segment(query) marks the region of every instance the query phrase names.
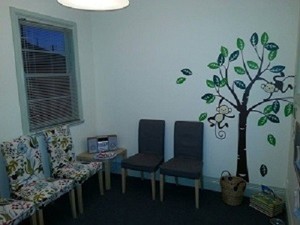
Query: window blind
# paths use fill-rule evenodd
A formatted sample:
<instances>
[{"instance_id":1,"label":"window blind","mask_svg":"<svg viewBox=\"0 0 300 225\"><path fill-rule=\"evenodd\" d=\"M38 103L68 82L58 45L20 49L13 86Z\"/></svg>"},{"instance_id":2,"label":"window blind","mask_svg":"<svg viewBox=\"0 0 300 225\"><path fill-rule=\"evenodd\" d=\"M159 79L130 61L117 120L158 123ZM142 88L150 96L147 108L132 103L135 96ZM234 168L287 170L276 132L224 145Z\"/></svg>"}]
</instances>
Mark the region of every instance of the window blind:
<instances>
[{"instance_id":1,"label":"window blind","mask_svg":"<svg viewBox=\"0 0 300 225\"><path fill-rule=\"evenodd\" d=\"M72 56L72 31L68 29L20 19L19 22L21 43L24 75L26 94L28 119L29 125L29 131L33 132L57 125L75 122L80 120L76 79L73 59Z\"/></svg>"}]
</instances>

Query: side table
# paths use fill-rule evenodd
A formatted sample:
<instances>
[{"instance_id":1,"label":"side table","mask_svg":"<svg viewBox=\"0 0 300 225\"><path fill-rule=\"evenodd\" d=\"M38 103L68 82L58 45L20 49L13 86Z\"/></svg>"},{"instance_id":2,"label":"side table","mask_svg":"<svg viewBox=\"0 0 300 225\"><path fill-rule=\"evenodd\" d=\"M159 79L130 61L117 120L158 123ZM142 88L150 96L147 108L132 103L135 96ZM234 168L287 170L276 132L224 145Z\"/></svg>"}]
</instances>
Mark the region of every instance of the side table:
<instances>
[{"instance_id":1,"label":"side table","mask_svg":"<svg viewBox=\"0 0 300 225\"><path fill-rule=\"evenodd\" d=\"M91 153L85 152L78 154L77 157L76 157L78 161L100 161L104 163L105 181L105 186L106 190L110 190L111 188L111 179L110 174L111 176L111 162L115 157L111 159L95 159L94 156L98 153ZM116 157L120 156L124 159L127 158L127 149L123 148L117 148L116 150L112 150L116 153Z\"/></svg>"}]
</instances>

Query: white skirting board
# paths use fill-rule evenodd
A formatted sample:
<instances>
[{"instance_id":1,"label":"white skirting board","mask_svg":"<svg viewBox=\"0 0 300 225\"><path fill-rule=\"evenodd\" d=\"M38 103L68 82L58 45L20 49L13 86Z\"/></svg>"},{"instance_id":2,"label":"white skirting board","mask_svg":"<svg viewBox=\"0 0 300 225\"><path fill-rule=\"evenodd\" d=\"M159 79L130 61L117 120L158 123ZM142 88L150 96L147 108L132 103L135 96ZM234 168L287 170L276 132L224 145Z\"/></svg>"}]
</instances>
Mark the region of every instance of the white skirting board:
<instances>
[{"instance_id":1,"label":"white skirting board","mask_svg":"<svg viewBox=\"0 0 300 225\"><path fill-rule=\"evenodd\" d=\"M202 182L202 188L209 190L220 192L221 192L221 188L219 182L219 178L215 178L209 177L204 176ZM261 191L261 186L257 184L255 184L247 183L247 186L245 192L245 196L249 197L253 194ZM273 190L275 194L279 196L285 200L285 189L281 188L273 187L268 187ZM179 184L187 186L194 186L194 181L189 179L181 178L179 178ZM120 162L113 162L112 165L112 173L120 174ZM128 170L128 175L131 176L136 177L140 177L140 173L137 171ZM173 177L166 177L166 182L171 183L175 183L175 181ZM149 174L145 173L144 172L144 177L145 179L149 179ZM159 172L157 172L156 176L156 180L159 180Z\"/></svg>"}]
</instances>

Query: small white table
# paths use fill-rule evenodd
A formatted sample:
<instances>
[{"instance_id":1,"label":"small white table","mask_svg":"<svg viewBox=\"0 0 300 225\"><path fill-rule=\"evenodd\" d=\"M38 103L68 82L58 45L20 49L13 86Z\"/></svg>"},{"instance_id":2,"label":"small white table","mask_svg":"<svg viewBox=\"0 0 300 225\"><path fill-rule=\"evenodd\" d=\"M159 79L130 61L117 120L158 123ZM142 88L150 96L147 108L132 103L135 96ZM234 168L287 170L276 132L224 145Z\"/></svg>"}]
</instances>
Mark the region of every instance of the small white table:
<instances>
[{"instance_id":1,"label":"small white table","mask_svg":"<svg viewBox=\"0 0 300 225\"><path fill-rule=\"evenodd\" d=\"M105 181L105 186L106 190L110 190L111 188L111 162L115 157L111 159L100 159L93 157L98 153L92 153L84 152L77 155L77 160L80 161L100 161L104 163ZM124 159L127 158L127 149L123 148L116 148L118 149L112 151L116 153L116 157L120 156Z\"/></svg>"}]
</instances>

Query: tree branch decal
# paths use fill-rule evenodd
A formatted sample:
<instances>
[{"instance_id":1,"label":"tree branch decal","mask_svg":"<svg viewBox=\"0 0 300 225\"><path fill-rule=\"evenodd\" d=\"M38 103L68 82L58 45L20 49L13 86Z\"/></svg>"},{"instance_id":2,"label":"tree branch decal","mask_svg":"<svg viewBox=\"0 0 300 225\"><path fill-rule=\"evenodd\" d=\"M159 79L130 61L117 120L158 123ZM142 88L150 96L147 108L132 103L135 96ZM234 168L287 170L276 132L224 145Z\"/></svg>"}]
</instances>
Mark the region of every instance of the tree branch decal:
<instances>
[{"instance_id":1,"label":"tree branch decal","mask_svg":"<svg viewBox=\"0 0 300 225\"><path fill-rule=\"evenodd\" d=\"M206 86L213 91L204 94L201 98L207 104L211 104L218 100L215 114L210 116L205 112L201 113L199 117L199 121L203 121L207 120L210 126L214 128L215 136L219 139L226 139L226 134L225 129L229 127L229 120L238 118L238 135L237 166L236 175L241 177L249 182L249 175L247 163L247 147L246 143L247 139L247 120L250 114L257 113L261 115L256 124L260 127L265 125L269 122L275 124L281 123L278 115L282 110L285 117L292 115L294 110L293 101L293 96L286 96L286 92L293 89L293 85L286 82L295 76L293 75L286 76L284 72L285 66L274 63L278 53L279 47L276 43L270 42L268 34L264 32L259 39L257 32L252 34L249 41L250 43L249 48L253 50L255 55L254 59L246 59L245 54L245 43L243 39L237 38L236 45L238 49L230 53L226 47L221 46L216 62L210 62L207 67L216 72L211 79L206 80ZM258 90L253 87L260 87L264 98L250 106L249 98ZM183 76L178 78L176 82L180 85L184 83L190 75L194 75L190 69L186 68L181 70ZM267 134L266 139L270 145L276 146L276 137L272 134ZM267 166L263 164L259 169L262 176L266 176L268 171Z\"/></svg>"}]
</instances>

